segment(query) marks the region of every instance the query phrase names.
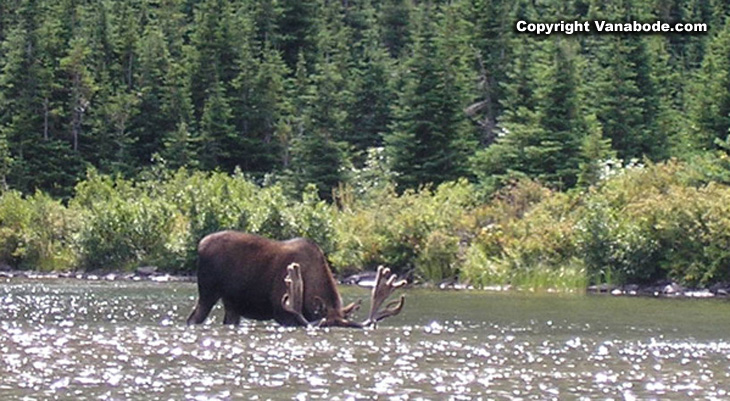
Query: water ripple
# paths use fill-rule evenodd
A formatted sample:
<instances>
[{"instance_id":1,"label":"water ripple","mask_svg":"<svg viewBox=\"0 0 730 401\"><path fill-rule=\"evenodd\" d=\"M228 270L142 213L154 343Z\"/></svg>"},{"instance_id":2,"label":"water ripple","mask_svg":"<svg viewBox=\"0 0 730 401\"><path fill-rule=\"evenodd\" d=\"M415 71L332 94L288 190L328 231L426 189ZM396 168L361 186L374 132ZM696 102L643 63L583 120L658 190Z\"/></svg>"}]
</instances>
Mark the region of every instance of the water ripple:
<instances>
[{"instance_id":1,"label":"water ripple","mask_svg":"<svg viewBox=\"0 0 730 401\"><path fill-rule=\"evenodd\" d=\"M411 320L393 320L392 325L383 324L376 330L353 330L334 328L315 330L283 328L271 323L245 322L239 327L225 327L214 321L199 327L184 327L185 314L194 301L195 287L178 283L119 283L99 281L84 284L37 282L6 283L0 291L0 398L111 400L141 399L148 400L188 399L195 400L255 399L340 400L369 398L408 399L475 399L554 400L570 398L601 399L724 399L730 386L730 343L723 339L728 327L719 323L717 335L699 339L657 322L642 325L629 321L618 331L595 319L552 316L523 307L509 319L491 315L420 319L430 312L429 296L459 312L467 307L443 293L421 294L421 310L417 299L409 301Z\"/></svg>"}]
</instances>

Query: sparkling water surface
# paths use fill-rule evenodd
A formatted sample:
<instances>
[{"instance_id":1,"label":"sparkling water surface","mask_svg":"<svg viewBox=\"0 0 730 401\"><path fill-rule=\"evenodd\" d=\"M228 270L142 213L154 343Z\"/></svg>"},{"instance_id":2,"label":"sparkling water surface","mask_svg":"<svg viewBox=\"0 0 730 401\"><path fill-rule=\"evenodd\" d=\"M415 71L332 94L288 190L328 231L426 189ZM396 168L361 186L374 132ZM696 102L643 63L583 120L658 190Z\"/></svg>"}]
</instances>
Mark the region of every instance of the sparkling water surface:
<instances>
[{"instance_id":1,"label":"sparkling water surface","mask_svg":"<svg viewBox=\"0 0 730 401\"><path fill-rule=\"evenodd\" d=\"M197 297L194 283L17 279L0 280L0 399L128 400L325 399L461 400L478 399L529 400L643 400L730 399L730 302L723 300L687 300L500 292L408 290L405 310L398 316L382 322L376 330L283 328L272 322L245 321L238 327L222 326L222 309L217 306L206 324L188 328L184 322ZM346 302L369 295L365 289L340 287Z\"/></svg>"}]
</instances>

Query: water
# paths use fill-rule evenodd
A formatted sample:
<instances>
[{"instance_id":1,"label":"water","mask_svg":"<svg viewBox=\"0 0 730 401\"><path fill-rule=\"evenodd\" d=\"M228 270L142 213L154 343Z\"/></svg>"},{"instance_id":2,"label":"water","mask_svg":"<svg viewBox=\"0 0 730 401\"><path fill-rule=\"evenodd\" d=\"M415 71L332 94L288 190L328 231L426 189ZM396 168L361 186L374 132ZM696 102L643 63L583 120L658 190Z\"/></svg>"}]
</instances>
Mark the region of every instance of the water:
<instances>
[{"instance_id":1,"label":"water","mask_svg":"<svg viewBox=\"0 0 730 401\"><path fill-rule=\"evenodd\" d=\"M376 330L282 328L272 322L246 322L235 328L220 325L222 310L216 307L208 324L190 328L183 325L197 294L193 283L170 283L11 279L0 283L0 399L139 400L288 399L394 399L615 400L730 399L730 303L722 300L686 300L468 292L407 291L407 304L401 315L383 322ZM344 287L343 296L346 301L368 296L365 290Z\"/></svg>"}]
</instances>

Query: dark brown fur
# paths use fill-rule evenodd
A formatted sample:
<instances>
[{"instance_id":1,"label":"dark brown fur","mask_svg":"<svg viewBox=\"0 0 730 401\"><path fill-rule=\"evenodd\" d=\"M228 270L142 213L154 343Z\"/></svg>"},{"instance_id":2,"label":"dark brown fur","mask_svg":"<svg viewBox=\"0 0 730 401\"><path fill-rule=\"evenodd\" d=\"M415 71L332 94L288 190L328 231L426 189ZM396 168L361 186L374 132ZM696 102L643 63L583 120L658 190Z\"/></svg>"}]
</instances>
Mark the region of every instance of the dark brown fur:
<instances>
[{"instance_id":1,"label":"dark brown fur","mask_svg":"<svg viewBox=\"0 0 730 401\"><path fill-rule=\"evenodd\" d=\"M217 301L222 298L225 311L224 323L237 324L241 317L262 320L273 319L284 325L299 325L298 320L281 306L282 298L286 292L285 278L288 264L296 263L300 264L304 287L303 316L310 321L325 318L330 324L343 319L345 312L332 274L321 249L312 241L300 238L284 241L274 241L259 236L233 231L223 231L208 235L200 241L198 248L198 281L199 299L187 322L191 324L199 324L204 321Z\"/></svg>"}]
</instances>

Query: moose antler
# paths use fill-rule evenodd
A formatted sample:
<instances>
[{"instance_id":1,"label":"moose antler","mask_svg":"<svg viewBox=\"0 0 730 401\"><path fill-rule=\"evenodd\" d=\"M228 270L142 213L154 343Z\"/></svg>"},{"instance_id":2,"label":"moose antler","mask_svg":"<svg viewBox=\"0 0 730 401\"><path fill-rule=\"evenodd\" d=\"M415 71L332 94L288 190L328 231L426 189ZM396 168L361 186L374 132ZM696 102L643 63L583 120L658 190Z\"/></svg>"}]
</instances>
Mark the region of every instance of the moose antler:
<instances>
[{"instance_id":1,"label":"moose antler","mask_svg":"<svg viewBox=\"0 0 730 401\"><path fill-rule=\"evenodd\" d=\"M363 324L363 326L376 325L378 321L388 317L397 315L401 310L404 304L405 296L401 295L400 299L389 302L382 311L380 308L384 301L392 294L394 290L403 286L407 283L405 279L397 281L397 274L391 274L390 269L381 265L378 267L375 284L371 294L371 306L368 318Z\"/></svg>"},{"instance_id":2,"label":"moose antler","mask_svg":"<svg viewBox=\"0 0 730 401\"><path fill-rule=\"evenodd\" d=\"M291 263L287 268L287 274L284 280L287 288L286 292L282 298L282 306L284 310L294 315L298 322L305 326L309 326L312 324L302 315L303 307L303 296L304 286L301 274L301 266L297 263Z\"/></svg>"},{"instance_id":3,"label":"moose antler","mask_svg":"<svg viewBox=\"0 0 730 401\"><path fill-rule=\"evenodd\" d=\"M304 285L301 273L301 266L297 263L291 263L287 268L287 274L284 280L286 285L286 292L283 296L281 302L282 308L293 315L298 323L304 326L313 326L330 325L346 327L355 327L362 328L368 326L375 326L379 321L388 317L397 315L401 310L404 304L405 297L401 296L398 300L392 301L387 304L381 309L384 302L396 289L406 285L406 280L397 280L397 274L391 274L390 269L382 266L378 267L375 284L372 290L370 312L367 320L361 324L347 319L350 314L360 307L359 301L342 308L342 316L329 323L326 318L310 322L303 316L304 290ZM322 303L321 299L315 297Z\"/></svg>"}]
</instances>

